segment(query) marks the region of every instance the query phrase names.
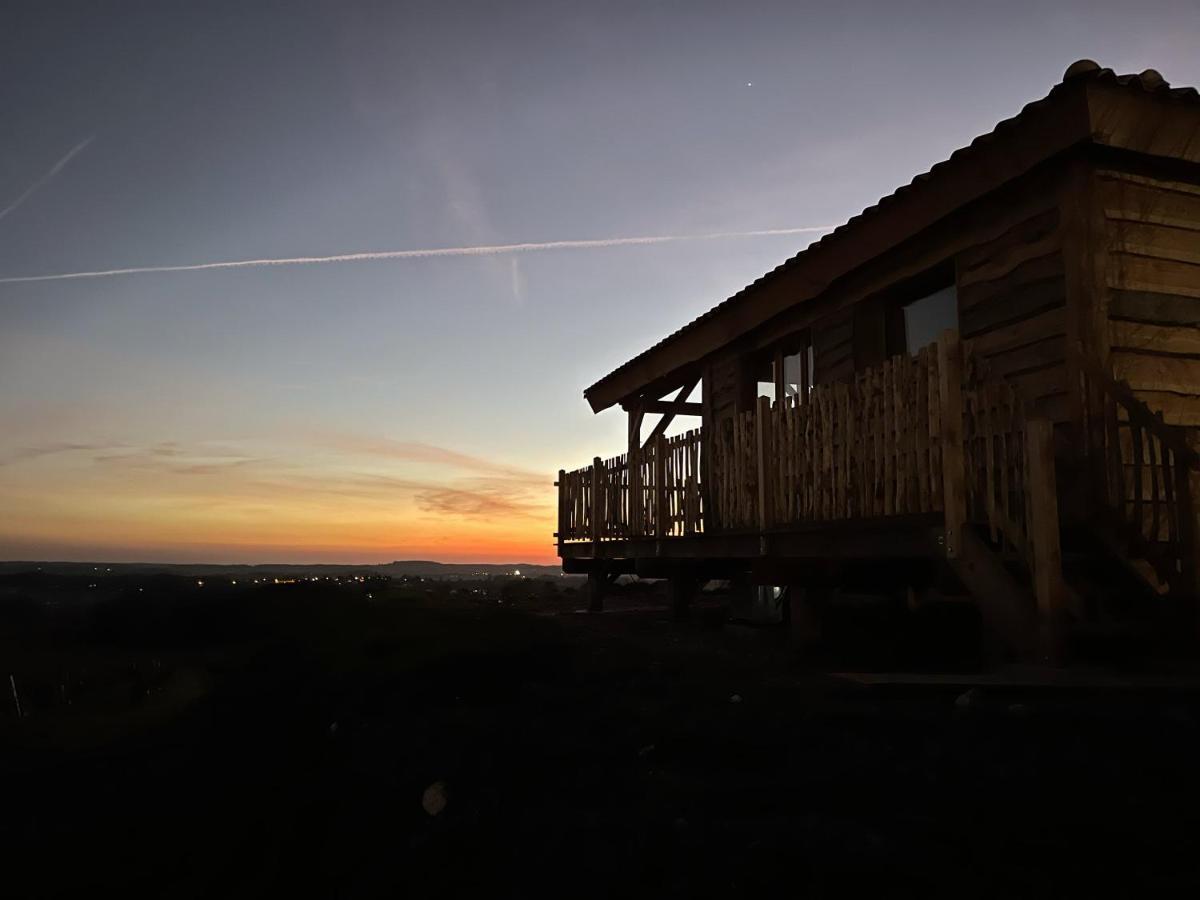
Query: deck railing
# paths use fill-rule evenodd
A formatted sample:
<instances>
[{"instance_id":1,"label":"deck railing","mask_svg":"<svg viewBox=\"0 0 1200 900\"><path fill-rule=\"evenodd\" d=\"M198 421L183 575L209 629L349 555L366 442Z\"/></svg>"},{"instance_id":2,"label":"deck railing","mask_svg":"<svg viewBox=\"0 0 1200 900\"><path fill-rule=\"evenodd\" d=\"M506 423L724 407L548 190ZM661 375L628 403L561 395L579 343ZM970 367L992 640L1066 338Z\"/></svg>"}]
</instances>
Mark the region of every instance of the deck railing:
<instances>
[{"instance_id":1,"label":"deck railing","mask_svg":"<svg viewBox=\"0 0 1200 900\"><path fill-rule=\"evenodd\" d=\"M633 454L593 461L592 466L559 474L559 539L562 543L651 537L666 538L716 532L763 532L828 521L940 513L946 521L947 551L953 556L961 529L971 522L984 526L993 543L1013 549L1032 571L1039 568L1036 535L1054 535L1052 553L1040 566L1043 571L1054 569L1058 526L1053 484L1053 453L1048 422L1030 422L1016 392L1001 379L988 376L982 364L964 356L957 333L950 332L913 356L897 356L857 375L851 382L815 386L807 395L773 403L763 397L756 406L722 422L708 434L696 429L672 438L658 438Z\"/></svg>"},{"instance_id":2,"label":"deck railing","mask_svg":"<svg viewBox=\"0 0 1200 900\"><path fill-rule=\"evenodd\" d=\"M964 359L963 418L963 451L966 482L966 513L968 521L986 526L992 543L1017 553L1032 568L1034 563L1030 546L1032 507L1028 480L1032 454L1047 448L1031 448L1027 416L1024 404L1011 383L990 375L980 359L969 355ZM1044 422L1043 428L1033 434L1034 442L1053 440Z\"/></svg>"},{"instance_id":3,"label":"deck railing","mask_svg":"<svg viewBox=\"0 0 1200 900\"><path fill-rule=\"evenodd\" d=\"M559 473L559 541L626 539L632 537L671 537L692 535L705 531L705 518L701 471L704 443L701 429L696 429L669 438L660 436L636 453L631 466L629 453L606 459L595 458L591 466Z\"/></svg>"},{"instance_id":4,"label":"deck railing","mask_svg":"<svg viewBox=\"0 0 1200 900\"><path fill-rule=\"evenodd\" d=\"M896 357L860 374L851 382L815 386L806 397L794 397L773 404L761 397L758 406L724 422L712 441L711 491L714 525L725 530L771 528L799 523L866 518L937 511L942 508L940 409L936 346L930 346L914 357Z\"/></svg>"}]
</instances>

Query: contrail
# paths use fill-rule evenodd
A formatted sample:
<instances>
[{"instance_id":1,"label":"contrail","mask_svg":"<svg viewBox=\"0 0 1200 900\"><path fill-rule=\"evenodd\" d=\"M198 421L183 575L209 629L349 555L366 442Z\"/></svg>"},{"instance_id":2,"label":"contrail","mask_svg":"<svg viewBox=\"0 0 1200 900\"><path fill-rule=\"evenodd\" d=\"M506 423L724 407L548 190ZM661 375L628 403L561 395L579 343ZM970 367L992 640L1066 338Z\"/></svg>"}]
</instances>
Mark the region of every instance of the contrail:
<instances>
[{"instance_id":1,"label":"contrail","mask_svg":"<svg viewBox=\"0 0 1200 900\"><path fill-rule=\"evenodd\" d=\"M49 171L36 181L11 203L0 212L0 220L2 220L21 205L40 188L56 176L69 162L75 156L84 150L94 139L94 134L78 144L56 163Z\"/></svg>"},{"instance_id":2,"label":"contrail","mask_svg":"<svg viewBox=\"0 0 1200 900\"><path fill-rule=\"evenodd\" d=\"M802 227L690 234L574 240L459 247L381 251L369 251L335 255L239 260L180 265L132 267L102 270L42 275L1 277L0 284L108 277L147 273L163 273L276 266L443 257L478 256L574 249L604 248L637 245L649 245L678 242L827 232L836 226L819 225Z\"/></svg>"}]
</instances>

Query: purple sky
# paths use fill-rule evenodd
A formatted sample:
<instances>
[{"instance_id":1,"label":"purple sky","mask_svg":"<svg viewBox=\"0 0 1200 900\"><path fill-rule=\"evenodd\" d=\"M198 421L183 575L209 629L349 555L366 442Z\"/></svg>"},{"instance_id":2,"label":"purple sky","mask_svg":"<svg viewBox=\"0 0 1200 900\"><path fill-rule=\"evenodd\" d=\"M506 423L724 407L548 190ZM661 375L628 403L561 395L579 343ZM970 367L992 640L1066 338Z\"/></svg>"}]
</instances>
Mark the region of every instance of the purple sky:
<instances>
[{"instance_id":1,"label":"purple sky","mask_svg":"<svg viewBox=\"0 0 1200 900\"><path fill-rule=\"evenodd\" d=\"M0 278L275 257L792 228L839 223L1045 93L1074 59L1088 56L1122 73L1154 66L1173 84L1200 84L1200 3L477 3L154 3L5 4L0 45ZM592 417L580 395L584 386L803 247L811 237L791 234L657 244L0 284L0 557L223 559L551 558L553 472L622 450L625 426L619 411Z\"/></svg>"}]
</instances>

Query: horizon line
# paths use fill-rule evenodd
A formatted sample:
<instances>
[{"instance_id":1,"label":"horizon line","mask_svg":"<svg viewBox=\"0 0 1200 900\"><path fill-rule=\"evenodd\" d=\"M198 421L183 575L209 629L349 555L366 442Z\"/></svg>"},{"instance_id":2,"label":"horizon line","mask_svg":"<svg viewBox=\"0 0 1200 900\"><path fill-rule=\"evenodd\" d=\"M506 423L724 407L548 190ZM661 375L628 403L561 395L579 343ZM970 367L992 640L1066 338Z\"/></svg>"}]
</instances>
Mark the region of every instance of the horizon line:
<instances>
[{"instance_id":1,"label":"horizon line","mask_svg":"<svg viewBox=\"0 0 1200 900\"><path fill-rule=\"evenodd\" d=\"M50 559L0 559L0 566L23 564L60 565L149 566L163 566L256 567L280 566L297 567L309 566L364 567L379 567L400 564L426 564L450 566L520 566L550 568L561 567L561 563L540 563L527 561L493 562L476 561L468 562L452 562L430 559L395 559L384 562L356 563L350 562L193 562L116 561L96 559L76 560Z\"/></svg>"}]
</instances>

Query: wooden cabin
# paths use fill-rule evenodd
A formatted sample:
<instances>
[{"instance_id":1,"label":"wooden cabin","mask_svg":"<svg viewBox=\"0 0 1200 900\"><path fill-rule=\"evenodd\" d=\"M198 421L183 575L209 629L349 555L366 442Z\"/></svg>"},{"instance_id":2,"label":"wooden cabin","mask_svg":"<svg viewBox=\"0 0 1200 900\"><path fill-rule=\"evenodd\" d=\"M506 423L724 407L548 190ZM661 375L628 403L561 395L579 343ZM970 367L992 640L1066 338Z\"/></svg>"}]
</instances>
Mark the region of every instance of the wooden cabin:
<instances>
[{"instance_id":1,"label":"wooden cabin","mask_svg":"<svg viewBox=\"0 0 1200 900\"><path fill-rule=\"evenodd\" d=\"M1194 88L1173 88L1154 70L1122 77L1087 60L1076 62L1045 96L584 390L594 413L619 406L627 413L629 442L623 452L559 474L558 548L567 572L586 572L597 609L607 580L622 572L669 578L678 603L707 578L793 587L793 597L825 596L858 573L877 572L913 597L950 577L978 605L984 623L1020 653L1052 652L1065 629L1125 618L1196 628L1199 471L1195 448L1200 419L1200 96ZM694 417L695 429L666 437L679 417Z\"/></svg>"}]
</instances>

